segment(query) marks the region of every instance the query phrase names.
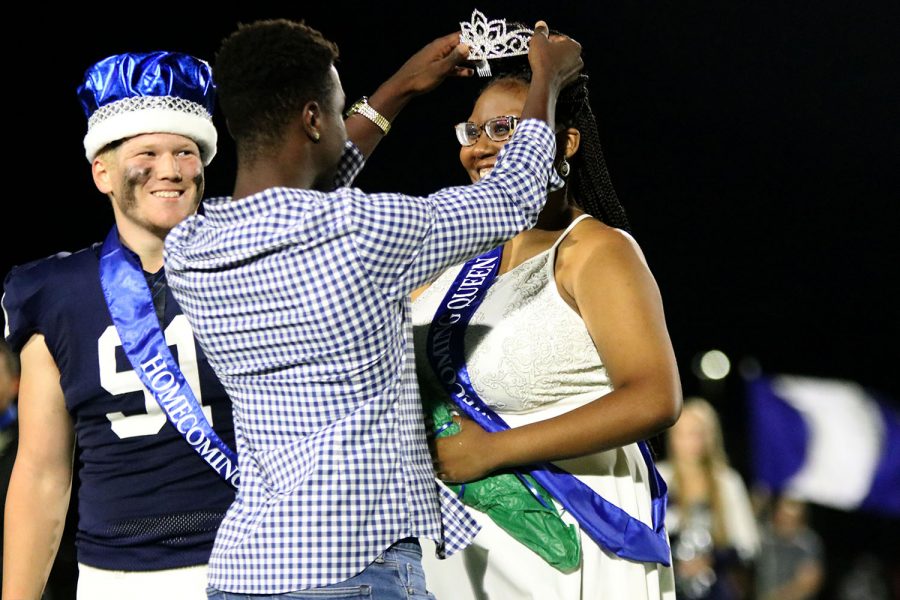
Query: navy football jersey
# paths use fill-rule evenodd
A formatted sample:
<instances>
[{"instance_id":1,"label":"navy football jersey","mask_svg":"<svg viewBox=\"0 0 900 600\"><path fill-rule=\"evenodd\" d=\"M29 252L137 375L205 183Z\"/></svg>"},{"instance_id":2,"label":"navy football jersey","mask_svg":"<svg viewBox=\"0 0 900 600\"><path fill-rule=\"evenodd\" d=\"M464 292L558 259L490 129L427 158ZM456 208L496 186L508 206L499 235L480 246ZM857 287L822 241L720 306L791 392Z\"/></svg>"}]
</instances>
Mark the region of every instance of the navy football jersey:
<instances>
[{"instance_id":1,"label":"navy football jersey","mask_svg":"<svg viewBox=\"0 0 900 600\"><path fill-rule=\"evenodd\" d=\"M122 350L119 336L111 320L99 280L99 243L92 247L73 254L61 254L15 268L6 277L3 301L9 343L18 352L33 334L42 333L60 372L67 409L72 417L80 451L79 519L76 540L79 562L103 569L145 571L207 563L217 527L234 496L233 488L210 468L168 421L154 398L146 391ZM235 449L230 402L193 337L192 330L167 288L162 330L174 356L213 427L224 442Z\"/></svg>"}]
</instances>

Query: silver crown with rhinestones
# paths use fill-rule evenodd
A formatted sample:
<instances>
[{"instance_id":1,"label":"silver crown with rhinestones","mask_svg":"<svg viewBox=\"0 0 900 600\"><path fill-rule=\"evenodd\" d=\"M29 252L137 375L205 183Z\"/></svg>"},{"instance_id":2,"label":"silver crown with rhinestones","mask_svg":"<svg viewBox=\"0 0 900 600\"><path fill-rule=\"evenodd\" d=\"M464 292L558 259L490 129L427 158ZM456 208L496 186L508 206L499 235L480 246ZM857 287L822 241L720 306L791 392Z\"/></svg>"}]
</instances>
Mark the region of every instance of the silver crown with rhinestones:
<instances>
[{"instance_id":1,"label":"silver crown with rhinestones","mask_svg":"<svg viewBox=\"0 0 900 600\"><path fill-rule=\"evenodd\" d=\"M509 30L505 19L488 20L483 13L476 9L472 13L471 22L460 22L461 29L460 42L466 44L470 49L468 60L477 61L476 70L479 76L486 77L491 75L490 65L487 60L528 54L529 43L534 31L524 28Z\"/></svg>"}]
</instances>

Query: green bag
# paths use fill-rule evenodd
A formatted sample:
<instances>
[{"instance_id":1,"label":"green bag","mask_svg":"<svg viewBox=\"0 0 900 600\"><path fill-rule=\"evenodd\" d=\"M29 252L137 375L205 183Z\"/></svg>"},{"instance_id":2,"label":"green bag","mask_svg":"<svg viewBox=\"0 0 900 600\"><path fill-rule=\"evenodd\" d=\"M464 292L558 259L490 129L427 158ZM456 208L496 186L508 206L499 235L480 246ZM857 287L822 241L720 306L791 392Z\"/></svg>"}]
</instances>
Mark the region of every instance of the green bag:
<instances>
[{"instance_id":1,"label":"green bag","mask_svg":"<svg viewBox=\"0 0 900 600\"><path fill-rule=\"evenodd\" d=\"M486 514L499 526L521 543L536 553L552 566L564 573L572 572L581 565L581 547L578 529L573 525L567 525L558 514L547 491L528 475L524 476L544 500L546 506L542 505L514 474L501 473L461 485L447 484L460 498L464 504L477 509ZM430 410L434 429L439 432L436 437L445 437L459 433L459 426L453 422L449 404L441 401L426 402L426 411Z\"/></svg>"}]
</instances>

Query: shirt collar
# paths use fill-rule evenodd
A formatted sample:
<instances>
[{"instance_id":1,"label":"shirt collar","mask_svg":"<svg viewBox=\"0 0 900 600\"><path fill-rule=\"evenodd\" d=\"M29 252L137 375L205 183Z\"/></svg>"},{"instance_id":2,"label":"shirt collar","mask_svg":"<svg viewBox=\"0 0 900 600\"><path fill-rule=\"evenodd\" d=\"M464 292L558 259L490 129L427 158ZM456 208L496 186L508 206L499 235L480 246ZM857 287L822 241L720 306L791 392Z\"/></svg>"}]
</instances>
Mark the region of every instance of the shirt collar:
<instances>
[{"instance_id":1,"label":"shirt collar","mask_svg":"<svg viewBox=\"0 0 900 600\"><path fill-rule=\"evenodd\" d=\"M218 227L224 227L272 213L289 202L295 202L299 199L312 200L322 197L323 193L313 190L284 187L274 187L236 200L229 196L214 197L203 201L204 214L210 225Z\"/></svg>"}]
</instances>

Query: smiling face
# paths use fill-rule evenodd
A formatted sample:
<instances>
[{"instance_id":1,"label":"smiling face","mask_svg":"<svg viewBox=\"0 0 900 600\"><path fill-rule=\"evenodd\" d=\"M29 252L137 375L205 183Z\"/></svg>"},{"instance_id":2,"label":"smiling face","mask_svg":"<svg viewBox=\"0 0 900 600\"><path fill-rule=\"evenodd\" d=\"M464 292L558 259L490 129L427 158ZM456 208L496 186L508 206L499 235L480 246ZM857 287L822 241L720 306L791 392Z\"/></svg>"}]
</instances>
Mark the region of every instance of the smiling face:
<instances>
[{"instance_id":1,"label":"smiling face","mask_svg":"<svg viewBox=\"0 0 900 600\"><path fill-rule=\"evenodd\" d=\"M520 116L525 103L528 88L525 83L513 80L506 80L488 87L478 99L468 120L480 127L489 119L500 116ZM460 148L460 161L474 183L486 176L492 170L501 149L509 140L498 142L493 141L483 131L474 145Z\"/></svg>"},{"instance_id":2,"label":"smiling face","mask_svg":"<svg viewBox=\"0 0 900 600\"><path fill-rule=\"evenodd\" d=\"M100 191L111 197L116 220L121 230L138 228L154 234L161 239L178 223L195 212L202 197L204 181L203 165L198 146L193 140L180 135L164 133L150 133L129 138L116 147L97 156L92 165L95 183Z\"/></svg>"}]
</instances>

